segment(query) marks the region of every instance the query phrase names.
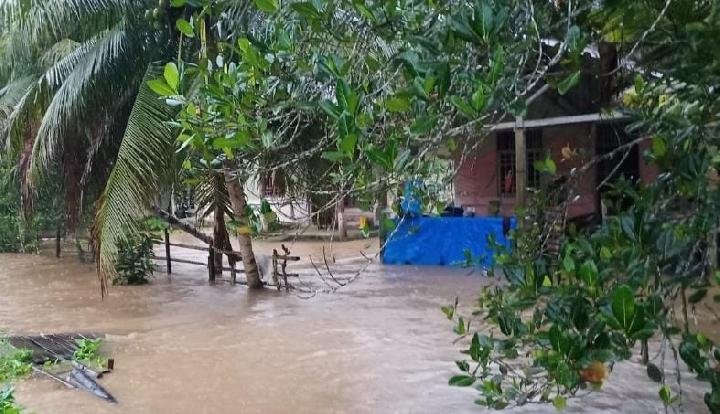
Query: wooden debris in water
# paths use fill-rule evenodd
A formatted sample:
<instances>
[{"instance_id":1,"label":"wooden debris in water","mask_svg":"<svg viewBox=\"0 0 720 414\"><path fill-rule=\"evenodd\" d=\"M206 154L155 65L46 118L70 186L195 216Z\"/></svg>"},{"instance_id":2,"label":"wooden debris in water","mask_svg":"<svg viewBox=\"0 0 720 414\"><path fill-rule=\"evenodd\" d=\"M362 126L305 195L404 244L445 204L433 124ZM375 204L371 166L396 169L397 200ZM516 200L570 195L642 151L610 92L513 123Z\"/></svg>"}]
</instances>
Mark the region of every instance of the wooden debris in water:
<instances>
[{"instance_id":1,"label":"wooden debris in water","mask_svg":"<svg viewBox=\"0 0 720 414\"><path fill-rule=\"evenodd\" d=\"M42 364L46 361L65 360L72 360L74 352L78 349L77 343L74 341L80 339L89 339L93 340L101 338L95 334L52 334L50 335L28 336L17 336L8 338L8 342L14 347L20 349L27 349L32 351L32 360L34 364Z\"/></svg>"},{"instance_id":2,"label":"wooden debris in water","mask_svg":"<svg viewBox=\"0 0 720 414\"><path fill-rule=\"evenodd\" d=\"M115 403L116 399L96 381L109 370L98 372L73 359L78 347L76 340L86 339L91 340L98 339L102 336L95 334L53 334L51 335L27 336L17 336L8 338L8 342L15 348L31 350L32 354L33 371L60 383L69 388L77 388L87 391L104 400ZM64 379L56 373L49 372L43 368L43 364L48 361L70 361L71 369ZM108 360L108 368L112 367L113 363Z\"/></svg>"}]
</instances>

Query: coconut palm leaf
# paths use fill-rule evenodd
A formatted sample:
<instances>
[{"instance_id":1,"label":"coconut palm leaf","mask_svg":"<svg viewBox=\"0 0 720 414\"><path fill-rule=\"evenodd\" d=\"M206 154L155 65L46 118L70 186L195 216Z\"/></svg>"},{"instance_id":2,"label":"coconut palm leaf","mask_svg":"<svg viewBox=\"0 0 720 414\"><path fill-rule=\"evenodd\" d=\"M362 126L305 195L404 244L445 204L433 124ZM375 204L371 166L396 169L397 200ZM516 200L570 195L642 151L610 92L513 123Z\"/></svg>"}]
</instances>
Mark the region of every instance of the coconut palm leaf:
<instances>
[{"instance_id":1,"label":"coconut palm leaf","mask_svg":"<svg viewBox=\"0 0 720 414\"><path fill-rule=\"evenodd\" d=\"M57 151L60 139L70 126L75 125L78 118L82 118L98 94L98 89L104 89L97 81L99 76L108 77L124 70L118 67L118 58L122 59L123 54L130 53L125 30L119 27L110 31L102 39L92 46L84 56L83 60L76 65L57 91L54 96L44 115L33 146L33 156L31 164L31 169L34 175L50 162Z\"/></svg>"},{"instance_id":2,"label":"coconut palm leaf","mask_svg":"<svg viewBox=\"0 0 720 414\"><path fill-rule=\"evenodd\" d=\"M97 211L95 234L98 256L97 263L102 295L107 293L107 282L115 273L114 264L117 257L117 244L124 239L128 231L137 231L138 221L147 215L156 198L176 174L172 171L175 148L176 133L166 122L174 117L175 112L147 87L147 81L157 78L162 72L162 68L152 65L148 69L139 89L119 151L115 166L109 177Z\"/></svg>"}]
</instances>

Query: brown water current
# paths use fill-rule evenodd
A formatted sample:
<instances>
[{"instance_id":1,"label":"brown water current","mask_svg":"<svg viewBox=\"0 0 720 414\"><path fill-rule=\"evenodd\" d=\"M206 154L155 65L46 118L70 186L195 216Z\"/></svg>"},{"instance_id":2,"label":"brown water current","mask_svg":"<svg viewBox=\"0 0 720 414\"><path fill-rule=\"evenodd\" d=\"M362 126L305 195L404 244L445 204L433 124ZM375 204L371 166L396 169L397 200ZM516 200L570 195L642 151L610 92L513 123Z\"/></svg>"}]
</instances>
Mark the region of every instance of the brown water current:
<instances>
[{"instance_id":1,"label":"brown water current","mask_svg":"<svg viewBox=\"0 0 720 414\"><path fill-rule=\"evenodd\" d=\"M120 402L114 406L83 392L67 390L45 379L33 378L17 383L17 400L32 413L444 413L485 412L473 403L475 390L448 387L447 380L455 372L453 360L460 358L450 324L438 309L458 296L468 305L487 279L460 269L372 266L350 286L307 299L276 291L249 292L244 287L225 284L208 285L204 268L175 264L171 279L160 271L152 284L139 287L113 287L108 298L100 300L94 265L79 263L76 257L55 258L46 252L40 255L0 255L0 328L11 334L79 332L107 332L105 351L115 359L115 370L101 382ZM571 401L567 412L620 413L647 413L664 412L656 394L660 386L650 382L637 362L618 364L602 391ZM684 377L686 413L706 413L702 401L703 388L688 377ZM512 412L556 412L552 407L533 405ZM309 279L315 271L305 268Z\"/></svg>"}]
</instances>

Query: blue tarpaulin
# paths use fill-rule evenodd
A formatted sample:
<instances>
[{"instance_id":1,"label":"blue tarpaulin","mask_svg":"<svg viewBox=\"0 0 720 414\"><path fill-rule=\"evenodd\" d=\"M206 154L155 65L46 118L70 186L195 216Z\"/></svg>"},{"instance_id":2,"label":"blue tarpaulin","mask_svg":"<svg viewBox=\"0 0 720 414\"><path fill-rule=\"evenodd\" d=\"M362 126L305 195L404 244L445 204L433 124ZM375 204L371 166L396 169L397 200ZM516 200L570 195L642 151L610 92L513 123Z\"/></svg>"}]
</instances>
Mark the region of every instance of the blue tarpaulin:
<instances>
[{"instance_id":1,"label":"blue tarpaulin","mask_svg":"<svg viewBox=\"0 0 720 414\"><path fill-rule=\"evenodd\" d=\"M464 265L467 261L469 251L474 263L489 267L493 265L493 252L487 236L492 236L496 243L509 247L509 243L503 232L503 217L406 217L402 220L398 220L398 228L391 234L385 248L383 257L386 264L439 265ZM511 218L509 223L511 229L515 227L515 219Z\"/></svg>"}]
</instances>

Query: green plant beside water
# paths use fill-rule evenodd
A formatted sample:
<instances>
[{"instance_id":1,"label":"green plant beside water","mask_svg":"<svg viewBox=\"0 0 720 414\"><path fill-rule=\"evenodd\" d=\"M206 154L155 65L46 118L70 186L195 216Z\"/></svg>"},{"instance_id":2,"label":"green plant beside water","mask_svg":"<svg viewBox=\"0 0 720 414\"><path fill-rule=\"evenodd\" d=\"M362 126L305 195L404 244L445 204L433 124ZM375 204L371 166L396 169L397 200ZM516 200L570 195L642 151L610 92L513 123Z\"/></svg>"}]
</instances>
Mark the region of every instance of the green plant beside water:
<instances>
[{"instance_id":1,"label":"green plant beside water","mask_svg":"<svg viewBox=\"0 0 720 414\"><path fill-rule=\"evenodd\" d=\"M153 239L146 234L140 234L131 236L119 243L118 258L116 265L117 275L113 282L120 285L140 285L148 283L153 274L154 269L152 260L154 255L153 250Z\"/></svg>"},{"instance_id":2,"label":"green plant beside water","mask_svg":"<svg viewBox=\"0 0 720 414\"><path fill-rule=\"evenodd\" d=\"M0 414L18 414L22 412L22 408L15 402L14 393L14 388L9 381L29 375L32 371L31 357L32 353L28 350L17 349L13 347L4 340L0 338L0 382L2 386L0 389Z\"/></svg>"},{"instance_id":3,"label":"green plant beside water","mask_svg":"<svg viewBox=\"0 0 720 414\"><path fill-rule=\"evenodd\" d=\"M103 343L102 339L75 339L78 349L74 352L73 357L74 360L99 368L105 368L107 365L107 358L100 353Z\"/></svg>"},{"instance_id":4,"label":"green plant beside water","mask_svg":"<svg viewBox=\"0 0 720 414\"><path fill-rule=\"evenodd\" d=\"M6 383L0 390L0 414L19 414L22 412L22 408L15 402L14 393L14 387Z\"/></svg>"}]
</instances>

